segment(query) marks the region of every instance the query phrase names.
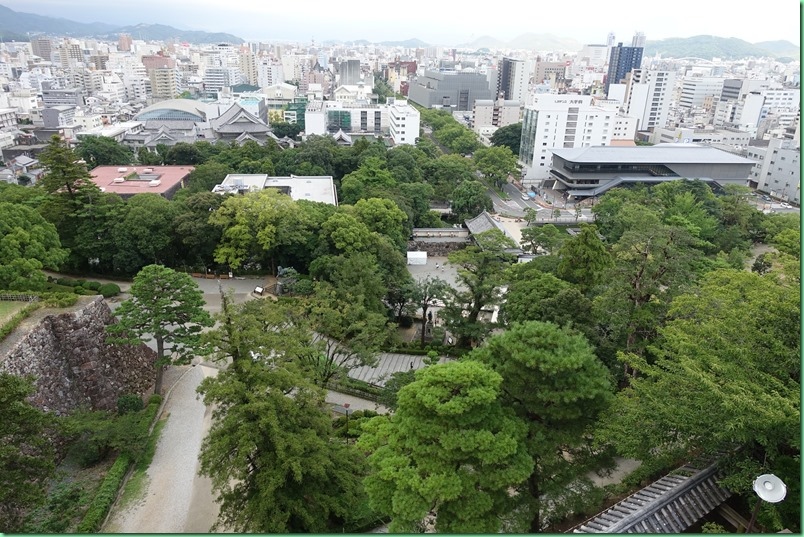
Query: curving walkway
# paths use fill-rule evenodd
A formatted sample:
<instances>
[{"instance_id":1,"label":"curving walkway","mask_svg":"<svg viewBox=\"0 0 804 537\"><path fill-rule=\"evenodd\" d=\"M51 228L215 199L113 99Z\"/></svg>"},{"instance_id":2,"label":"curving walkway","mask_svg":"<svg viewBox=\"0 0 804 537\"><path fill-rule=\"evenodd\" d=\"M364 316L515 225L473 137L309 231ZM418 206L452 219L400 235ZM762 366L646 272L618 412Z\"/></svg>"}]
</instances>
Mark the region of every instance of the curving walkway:
<instances>
[{"instance_id":1,"label":"curving walkway","mask_svg":"<svg viewBox=\"0 0 804 537\"><path fill-rule=\"evenodd\" d=\"M163 415L167 415L167 422L163 429L150 467L147 473L147 482L141 500L121 511L114 510L103 530L106 533L207 533L216 520L218 508L213 498L210 481L198 475L198 459L202 441L211 425L211 412L196 394L196 389L204 377L216 375L218 370L200 365L195 367L187 366L179 368L185 372L173 386L163 410Z\"/></svg>"}]
</instances>

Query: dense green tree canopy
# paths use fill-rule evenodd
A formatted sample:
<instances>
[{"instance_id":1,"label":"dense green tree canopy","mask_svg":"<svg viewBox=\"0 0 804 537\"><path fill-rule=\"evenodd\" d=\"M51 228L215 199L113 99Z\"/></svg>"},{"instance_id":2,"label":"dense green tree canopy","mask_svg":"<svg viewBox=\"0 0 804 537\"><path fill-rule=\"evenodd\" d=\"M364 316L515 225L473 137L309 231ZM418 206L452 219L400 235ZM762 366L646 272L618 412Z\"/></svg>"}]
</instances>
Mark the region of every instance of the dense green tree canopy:
<instances>
[{"instance_id":1,"label":"dense green tree canopy","mask_svg":"<svg viewBox=\"0 0 804 537\"><path fill-rule=\"evenodd\" d=\"M199 336L203 328L211 326L213 321L203 307L204 303L203 294L190 276L159 265L148 265L137 274L129 291L131 298L123 302L115 312L119 319L118 323L107 326L111 341L132 344L155 340L157 347L155 393L161 394L163 370L164 366L171 363L187 362L201 352Z\"/></svg>"},{"instance_id":2,"label":"dense green tree canopy","mask_svg":"<svg viewBox=\"0 0 804 537\"><path fill-rule=\"evenodd\" d=\"M473 218L484 211L489 211L493 209L492 201L488 193L488 188L478 181L473 180L463 182L456 187L452 194L451 205L453 214L455 214L458 220L462 222L469 218Z\"/></svg>"},{"instance_id":3,"label":"dense green tree canopy","mask_svg":"<svg viewBox=\"0 0 804 537\"><path fill-rule=\"evenodd\" d=\"M795 530L799 528L798 507L800 484L799 462L800 452L800 289L798 283L787 282L774 271L763 276L743 270L717 270L704 276L698 288L675 299L669 312L670 320L659 330L661 337L650 350L655 357L655 364L633 354L622 355L622 359L639 373L619 395L605 417L597 440L612 442L620 453L646 461L671 460L700 453L732 452L724 463L727 487L736 492L748 491L755 476L771 471L783 478L792 494L780 507L783 515L781 526Z\"/></svg>"},{"instance_id":4,"label":"dense green tree canopy","mask_svg":"<svg viewBox=\"0 0 804 537\"><path fill-rule=\"evenodd\" d=\"M200 473L210 477L220 508L218 524L229 531L265 533L322 532L344 531L344 523L362 495L360 480L364 473L365 461L353 447L331 440L332 422L325 409L323 392L309 382L294 365L264 354L258 362L246 357L244 366L223 371L215 378L207 378L199 388L206 404L213 408L213 425L203 443L200 458Z\"/></svg>"},{"instance_id":5,"label":"dense green tree canopy","mask_svg":"<svg viewBox=\"0 0 804 537\"><path fill-rule=\"evenodd\" d=\"M67 258L68 252L61 248L58 234L54 225L48 222L33 209L19 204L0 202L0 290L40 290L46 281L42 268L56 270Z\"/></svg>"},{"instance_id":6,"label":"dense green tree canopy","mask_svg":"<svg viewBox=\"0 0 804 537\"><path fill-rule=\"evenodd\" d=\"M522 132L522 122L499 128L495 131L490 140L493 146L508 147L514 155L519 155Z\"/></svg>"},{"instance_id":7,"label":"dense green tree canopy","mask_svg":"<svg viewBox=\"0 0 804 537\"><path fill-rule=\"evenodd\" d=\"M128 165L132 163L133 159L133 154L129 148L120 144L112 138L101 136L83 136L79 138L79 143L74 152L86 162L87 166L91 169L98 166L117 165Z\"/></svg>"},{"instance_id":8,"label":"dense green tree canopy","mask_svg":"<svg viewBox=\"0 0 804 537\"><path fill-rule=\"evenodd\" d=\"M480 171L499 188L507 183L509 174L515 177L519 176L519 166L517 162L516 155L507 147L492 146L494 147L482 148L475 151L473 158L476 167Z\"/></svg>"},{"instance_id":9,"label":"dense green tree canopy","mask_svg":"<svg viewBox=\"0 0 804 537\"><path fill-rule=\"evenodd\" d=\"M489 338L485 345L474 350L467 358L480 361L502 376L501 401L505 407L513 409L520 420L527 425L526 447L535 465L530 475L518 491L527 515L529 533L539 533L546 525L547 505L551 505L550 515L558 520L571 509L573 497L580 495L591 486L586 475L595 466L593 453L588 450L587 436L598 414L606 408L612 396L613 388L610 376L584 337L550 323L532 322L512 325L506 332Z\"/></svg>"},{"instance_id":10,"label":"dense green tree canopy","mask_svg":"<svg viewBox=\"0 0 804 537\"><path fill-rule=\"evenodd\" d=\"M33 394L34 390L31 380L0 371L0 526L6 531L25 532L23 524L25 515L44 501L47 481L54 471L54 454L52 441L45 435L53 425L52 418L30 404L27 399ZM51 435L55 432L50 430Z\"/></svg>"},{"instance_id":11,"label":"dense green tree canopy","mask_svg":"<svg viewBox=\"0 0 804 537\"><path fill-rule=\"evenodd\" d=\"M437 532L492 533L501 530L501 518L511 507L510 487L527 478L534 466L524 447L525 425L498 401L502 377L477 362L454 362L432 366L417 372L415 381L399 390L397 410L391 418L377 417L366 425L367 430L359 441L360 446L372 452L369 461L374 471L364 482L373 508L392 516L390 532L422 531L428 523L427 518L434 518L434 527Z\"/></svg>"}]
</instances>

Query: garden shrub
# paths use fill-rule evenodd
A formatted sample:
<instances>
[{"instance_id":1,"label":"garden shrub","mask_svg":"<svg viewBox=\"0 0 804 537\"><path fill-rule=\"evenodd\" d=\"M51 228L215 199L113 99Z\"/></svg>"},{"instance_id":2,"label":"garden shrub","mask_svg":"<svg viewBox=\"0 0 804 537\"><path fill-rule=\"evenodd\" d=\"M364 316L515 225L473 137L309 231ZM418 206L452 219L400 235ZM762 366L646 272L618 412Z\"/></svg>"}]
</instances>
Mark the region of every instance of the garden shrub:
<instances>
[{"instance_id":1,"label":"garden shrub","mask_svg":"<svg viewBox=\"0 0 804 537\"><path fill-rule=\"evenodd\" d=\"M106 283L99 286L98 292L106 298L109 298L118 295L121 291L120 287L116 284L112 283Z\"/></svg>"},{"instance_id":2,"label":"garden shrub","mask_svg":"<svg viewBox=\"0 0 804 537\"><path fill-rule=\"evenodd\" d=\"M118 414L122 415L131 412L138 412L144 408L143 402L140 396L133 394L124 394L118 398L117 403Z\"/></svg>"},{"instance_id":3,"label":"garden shrub","mask_svg":"<svg viewBox=\"0 0 804 537\"><path fill-rule=\"evenodd\" d=\"M109 510L115 499L131 462L130 457L125 454L121 454L109 470L106 475L83 519L76 529L76 533L92 533L97 532L107 515Z\"/></svg>"},{"instance_id":4,"label":"garden shrub","mask_svg":"<svg viewBox=\"0 0 804 537\"><path fill-rule=\"evenodd\" d=\"M101 288L101 283L96 281L86 281L88 282L84 283L82 287L93 291L97 291Z\"/></svg>"}]
</instances>

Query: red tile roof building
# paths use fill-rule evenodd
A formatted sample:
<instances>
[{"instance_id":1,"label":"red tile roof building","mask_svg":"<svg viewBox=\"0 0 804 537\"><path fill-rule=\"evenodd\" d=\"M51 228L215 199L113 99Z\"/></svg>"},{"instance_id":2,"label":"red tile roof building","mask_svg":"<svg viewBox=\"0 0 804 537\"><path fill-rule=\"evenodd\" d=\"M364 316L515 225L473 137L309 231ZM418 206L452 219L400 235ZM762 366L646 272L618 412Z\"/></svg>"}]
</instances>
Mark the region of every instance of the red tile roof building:
<instances>
[{"instance_id":1,"label":"red tile roof building","mask_svg":"<svg viewBox=\"0 0 804 537\"><path fill-rule=\"evenodd\" d=\"M188 175L194 170L194 166L130 166L126 167L110 166L99 166L90 171L93 181L105 192L114 193L126 198L142 193L156 193L170 200L177 190L183 187Z\"/></svg>"}]
</instances>

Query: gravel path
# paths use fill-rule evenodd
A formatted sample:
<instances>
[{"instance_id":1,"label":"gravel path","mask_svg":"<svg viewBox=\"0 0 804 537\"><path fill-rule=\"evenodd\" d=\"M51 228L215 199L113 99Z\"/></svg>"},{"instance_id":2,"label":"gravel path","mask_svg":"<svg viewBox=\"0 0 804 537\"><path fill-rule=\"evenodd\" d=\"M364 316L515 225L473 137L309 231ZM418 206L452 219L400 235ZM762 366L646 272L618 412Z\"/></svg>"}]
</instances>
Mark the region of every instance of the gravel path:
<instances>
[{"instance_id":1,"label":"gravel path","mask_svg":"<svg viewBox=\"0 0 804 537\"><path fill-rule=\"evenodd\" d=\"M195 390L205 376L216 375L217 369L200 366L184 366L185 372L173 387L164 409L168 417L162 432L148 474L148 481L142 499L121 512L113 513L103 531L110 533L207 533L215 521L218 510L213 498L210 481L197 475L200 447L210 425L210 413L200 399L196 397Z\"/></svg>"}]
</instances>

